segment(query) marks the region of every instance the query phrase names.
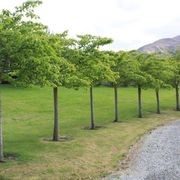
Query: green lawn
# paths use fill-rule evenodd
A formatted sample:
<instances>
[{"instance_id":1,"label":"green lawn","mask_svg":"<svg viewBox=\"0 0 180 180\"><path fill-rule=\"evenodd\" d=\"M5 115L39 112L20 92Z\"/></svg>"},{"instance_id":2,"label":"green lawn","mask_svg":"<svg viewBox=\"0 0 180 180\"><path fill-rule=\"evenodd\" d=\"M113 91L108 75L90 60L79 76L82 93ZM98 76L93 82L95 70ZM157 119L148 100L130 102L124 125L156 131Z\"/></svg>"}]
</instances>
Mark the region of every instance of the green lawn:
<instances>
[{"instance_id":1,"label":"green lawn","mask_svg":"<svg viewBox=\"0 0 180 180\"><path fill-rule=\"evenodd\" d=\"M3 97L3 110L4 132L4 152L10 156L15 157L0 165L0 179L4 178L23 179L95 179L106 174L112 170L115 170L118 166L120 159L124 158L128 151L129 147L133 144L147 131L170 120L176 119L180 117L180 113L173 110L175 106L175 99L174 90L163 90L160 92L161 100L161 107L164 112L160 115L155 115L156 108L155 103L155 95L153 90L143 90L143 104L144 118L141 119L137 118L137 88L119 88L119 115L122 123L112 123L114 116L114 97L112 88L98 87L94 89L95 101L95 119L96 125L103 127L97 130L86 130L83 128L89 126L90 117L89 106L89 92L85 89L81 89L77 91L63 88L59 88L60 134L71 138L65 142L57 142L45 141L44 138L48 138L52 136L53 120L53 109L52 88L16 88L9 86L1 86Z\"/></svg>"}]
</instances>

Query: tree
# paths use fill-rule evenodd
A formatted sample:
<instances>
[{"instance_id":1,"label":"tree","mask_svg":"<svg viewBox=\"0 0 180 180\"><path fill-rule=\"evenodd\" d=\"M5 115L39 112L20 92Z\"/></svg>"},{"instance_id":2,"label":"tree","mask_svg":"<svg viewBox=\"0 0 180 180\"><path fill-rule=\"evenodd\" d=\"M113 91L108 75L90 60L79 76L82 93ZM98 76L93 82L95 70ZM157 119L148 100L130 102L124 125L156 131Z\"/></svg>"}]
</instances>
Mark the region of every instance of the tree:
<instances>
[{"instance_id":1,"label":"tree","mask_svg":"<svg viewBox=\"0 0 180 180\"><path fill-rule=\"evenodd\" d=\"M71 79L70 72L76 71L75 70L74 66L70 64L62 57L61 57L57 51L61 45L59 39L57 39L57 35L55 35L48 33L47 27L40 23L36 22L37 17L34 13L34 8L40 4L41 4L41 1L28 1L24 3L13 12L7 10L3 10L0 15L0 21L2 22L0 28L0 78L8 81L12 84L19 86L29 86L33 85L44 86L50 86L54 88L54 123L53 140L58 140L58 132L57 99L57 87L63 85L61 84ZM1 155L0 160L3 160L2 135L0 138L1 142L0 143ZM0 122L2 122L1 118ZM2 130L0 134L2 134Z\"/></svg>"},{"instance_id":2,"label":"tree","mask_svg":"<svg viewBox=\"0 0 180 180\"><path fill-rule=\"evenodd\" d=\"M156 97L157 110L157 114L160 114L160 99L159 94L160 88L170 87L170 84L168 84L168 80L172 75L171 71L169 70L169 66L167 61L166 60L159 57L155 54L152 54L148 56L145 63L146 69L145 69L148 74L151 75L151 81L150 81L148 86L153 88L155 89Z\"/></svg>"},{"instance_id":3,"label":"tree","mask_svg":"<svg viewBox=\"0 0 180 180\"><path fill-rule=\"evenodd\" d=\"M120 82L120 74L119 76L121 69L120 65L119 67L118 64L119 66L118 60L119 60L118 56L119 57L117 53L113 53L111 52L110 54L113 59L115 63L112 68L112 70L118 74L116 77L116 81L112 82L114 90L114 105L115 109L114 114L115 112L115 117L114 122L118 122L119 120L119 111L118 104L119 106L118 101L118 86Z\"/></svg>"},{"instance_id":4,"label":"tree","mask_svg":"<svg viewBox=\"0 0 180 180\"><path fill-rule=\"evenodd\" d=\"M15 84L21 77L14 79L12 76L16 75L21 67L17 68L19 66L20 54L21 49L20 47L22 43L24 34L29 34L29 31L28 32L28 33L23 33L26 32L31 28L32 31L32 27L36 28L37 26L42 31L44 31L44 27L40 26L38 23L33 25L30 21L26 23L21 20L25 17L24 14L25 10L27 12L26 17L29 18L32 14L33 16L33 11L32 7L33 7L41 3L40 1L35 1L37 2L25 3L20 7L17 7L15 11L13 13L7 10L3 10L0 14L0 23L1 21L0 28L0 82L1 84L2 80L8 79L6 80L11 81ZM2 127L2 111L0 110L0 161L3 161L4 158L3 153L3 148ZM0 108L1 110L1 98L0 100ZM22 62L25 59L21 59Z\"/></svg>"},{"instance_id":5,"label":"tree","mask_svg":"<svg viewBox=\"0 0 180 180\"><path fill-rule=\"evenodd\" d=\"M0 93L0 162L3 162L4 160L3 147L3 138L2 125L2 109L1 96L1 91Z\"/></svg>"},{"instance_id":6,"label":"tree","mask_svg":"<svg viewBox=\"0 0 180 180\"><path fill-rule=\"evenodd\" d=\"M88 82L90 90L90 102L91 118L90 129L94 129L95 127L94 107L93 88L95 86L101 82L104 81L114 81L115 79L115 74L111 69L111 62L108 57L104 52L99 50L99 48L103 46L112 42L112 40L108 38L104 38L90 35L86 34L88 35L79 35L75 45L76 54L72 60L71 58L71 61L76 67L80 77Z\"/></svg>"},{"instance_id":7,"label":"tree","mask_svg":"<svg viewBox=\"0 0 180 180\"><path fill-rule=\"evenodd\" d=\"M114 122L117 122L118 120L118 99L117 88L122 84L134 85L138 87L138 116L141 117L142 117L142 106L141 89L142 87L145 88L148 80L150 77L144 70L144 66L143 62L145 59L145 54L143 54L137 51L131 51L127 52L123 51L121 51L116 53L114 52L109 52L112 58L113 56L113 61L115 62L112 67L111 67L114 72L118 73L118 76L116 76L116 80L112 83L114 88L115 102L115 118Z\"/></svg>"},{"instance_id":8,"label":"tree","mask_svg":"<svg viewBox=\"0 0 180 180\"><path fill-rule=\"evenodd\" d=\"M137 86L138 92L138 117L141 118L142 118L142 88L146 88L148 87L148 83L152 81L152 77L149 73L148 74L146 70L147 68L146 63L145 63L149 55L147 54L136 51L130 51L127 58L129 62L130 63L127 63L128 68L130 73L129 72L129 76L127 73L127 81L128 81L132 84L136 86Z\"/></svg>"},{"instance_id":9,"label":"tree","mask_svg":"<svg viewBox=\"0 0 180 180\"><path fill-rule=\"evenodd\" d=\"M169 63L171 67L170 70L172 73L172 77L171 75L170 82L173 87L174 87L176 96L176 110L179 111L180 111L180 102L179 98L180 98L179 92L180 78L180 51L176 51L175 55L169 60Z\"/></svg>"},{"instance_id":10,"label":"tree","mask_svg":"<svg viewBox=\"0 0 180 180\"><path fill-rule=\"evenodd\" d=\"M118 105L119 107L118 100L118 87L123 84L128 83L127 81L127 77L131 72L132 69L128 67L131 65L127 60L128 52L122 51L117 52L109 51L105 51L105 52L109 57L110 61L112 61L114 62L111 67L112 71L116 73L115 80L116 81L111 82L114 90L114 101L115 117L114 122L118 122L119 120L119 110ZM126 65L128 64L128 66Z\"/></svg>"},{"instance_id":11,"label":"tree","mask_svg":"<svg viewBox=\"0 0 180 180\"><path fill-rule=\"evenodd\" d=\"M81 86L85 86L87 85L87 81L85 79L81 78L80 77L78 71L76 71L76 67L70 62L70 59L74 58L74 53L75 51L70 47L74 45L74 40L68 38L68 32L66 31L60 34L52 35L51 34L50 42L49 42L55 50L56 54L60 57L61 57L61 61L64 63L59 64L60 70L58 78L59 77L57 84L55 82L55 86L53 87L54 101L54 120L53 139L54 141L58 141L60 137L59 134L58 105L58 86L64 86L64 87L77 89L78 88Z\"/></svg>"}]
</instances>

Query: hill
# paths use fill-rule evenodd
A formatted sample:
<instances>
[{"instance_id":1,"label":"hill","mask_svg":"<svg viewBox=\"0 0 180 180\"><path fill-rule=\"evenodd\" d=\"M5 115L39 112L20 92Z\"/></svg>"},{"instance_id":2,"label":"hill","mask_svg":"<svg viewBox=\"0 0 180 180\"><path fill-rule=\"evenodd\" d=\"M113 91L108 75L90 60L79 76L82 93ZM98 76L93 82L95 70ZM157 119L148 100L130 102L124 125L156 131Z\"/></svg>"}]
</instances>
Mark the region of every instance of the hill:
<instances>
[{"instance_id":1,"label":"hill","mask_svg":"<svg viewBox=\"0 0 180 180\"><path fill-rule=\"evenodd\" d=\"M176 51L178 49L180 49L180 35L178 36L177 36L173 38L166 38L158 40L150 44L148 44L139 48L138 50L142 52L151 53L164 53L171 52L169 53L173 52L172 53Z\"/></svg>"}]
</instances>

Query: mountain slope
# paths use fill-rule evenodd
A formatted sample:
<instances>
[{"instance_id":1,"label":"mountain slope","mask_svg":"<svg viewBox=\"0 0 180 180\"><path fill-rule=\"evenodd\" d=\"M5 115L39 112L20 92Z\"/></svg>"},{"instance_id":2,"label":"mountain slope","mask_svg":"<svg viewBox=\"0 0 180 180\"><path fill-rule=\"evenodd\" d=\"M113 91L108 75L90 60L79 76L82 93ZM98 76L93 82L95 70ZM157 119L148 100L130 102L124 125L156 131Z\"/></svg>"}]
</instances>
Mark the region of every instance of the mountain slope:
<instances>
[{"instance_id":1,"label":"mountain slope","mask_svg":"<svg viewBox=\"0 0 180 180\"><path fill-rule=\"evenodd\" d=\"M140 47L142 48L137 49L142 52L153 53L161 52L162 53L169 52L173 52L180 48L180 36L177 36L173 38L167 38L161 39L157 41L153 42L155 43L148 44L144 46Z\"/></svg>"}]
</instances>

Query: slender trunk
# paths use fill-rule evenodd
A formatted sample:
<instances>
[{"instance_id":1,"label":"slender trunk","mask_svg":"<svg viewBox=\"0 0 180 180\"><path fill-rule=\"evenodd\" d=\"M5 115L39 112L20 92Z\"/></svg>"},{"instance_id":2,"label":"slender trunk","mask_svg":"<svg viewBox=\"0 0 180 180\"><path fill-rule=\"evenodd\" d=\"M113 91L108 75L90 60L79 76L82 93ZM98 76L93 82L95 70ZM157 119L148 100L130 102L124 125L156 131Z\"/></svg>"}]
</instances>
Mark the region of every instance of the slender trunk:
<instances>
[{"instance_id":1,"label":"slender trunk","mask_svg":"<svg viewBox=\"0 0 180 180\"><path fill-rule=\"evenodd\" d=\"M53 141L58 141L59 137L58 128L58 88L56 87L53 88L54 102L54 126L53 137Z\"/></svg>"},{"instance_id":2,"label":"slender trunk","mask_svg":"<svg viewBox=\"0 0 180 180\"><path fill-rule=\"evenodd\" d=\"M142 104L141 91L141 87L142 86L138 85L138 117L141 118L142 118Z\"/></svg>"},{"instance_id":3,"label":"slender trunk","mask_svg":"<svg viewBox=\"0 0 180 180\"><path fill-rule=\"evenodd\" d=\"M117 89L118 91L116 84L114 87L114 91L115 105L115 118L114 122L118 122L119 118L118 115L118 94Z\"/></svg>"},{"instance_id":4,"label":"slender trunk","mask_svg":"<svg viewBox=\"0 0 180 180\"><path fill-rule=\"evenodd\" d=\"M0 162L3 162L4 158L3 153L3 139L2 126L2 102L1 104L2 99L1 98L1 93L0 95Z\"/></svg>"},{"instance_id":5,"label":"slender trunk","mask_svg":"<svg viewBox=\"0 0 180 180\"><path fill-rule=\"evenodd\" d=\"M180 111L180 107L179 96L179 88L177 83L175 87L176 93L176 110L179 111Z\"/></svg>"},{"instance_id":6,"label":"slender trunk","mask_svg":"<svg viewBox=\"0 0 180 180\"><path fill-rule=\"evenodd\" d=\"M93 88L91 85L90 90L90 102L91 116L91 124L90 129L94 129L95 128L94 121L94 106L93 93Z\"/></svg>"},{"instance_id":7,"label":"slender trunk","mask_svg":"<svg viewBox=\"0 0 180 180\"><path fill-rule=\"evenodd\" d=\"M154 91L156 92L156 96L157 106L157 114L160 114L160 103L159 94L159 90L157 89Z\"/></svg>"}]
</instances>

